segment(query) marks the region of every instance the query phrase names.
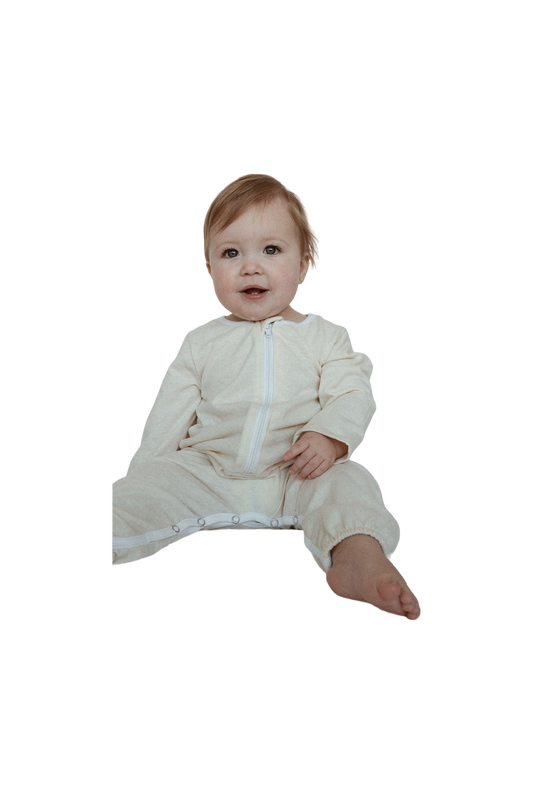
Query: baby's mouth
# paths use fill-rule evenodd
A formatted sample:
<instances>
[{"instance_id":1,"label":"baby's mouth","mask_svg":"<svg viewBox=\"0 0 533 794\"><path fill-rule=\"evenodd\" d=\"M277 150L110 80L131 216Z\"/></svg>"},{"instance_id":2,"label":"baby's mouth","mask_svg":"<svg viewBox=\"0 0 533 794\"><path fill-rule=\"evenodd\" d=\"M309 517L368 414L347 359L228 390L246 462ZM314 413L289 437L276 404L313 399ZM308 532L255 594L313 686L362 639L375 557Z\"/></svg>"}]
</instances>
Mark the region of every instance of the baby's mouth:
<instances>
[{"instance_id":1,"label":"baby's mouth","mask_svg":"<svg viewBox=\"0 0 533 794\"><path fill-rule=\"evenodd\" d=\"M250 288L242 291L248 294L259 294L268 291L264 289Z\"/></svg>"}]
</instances>

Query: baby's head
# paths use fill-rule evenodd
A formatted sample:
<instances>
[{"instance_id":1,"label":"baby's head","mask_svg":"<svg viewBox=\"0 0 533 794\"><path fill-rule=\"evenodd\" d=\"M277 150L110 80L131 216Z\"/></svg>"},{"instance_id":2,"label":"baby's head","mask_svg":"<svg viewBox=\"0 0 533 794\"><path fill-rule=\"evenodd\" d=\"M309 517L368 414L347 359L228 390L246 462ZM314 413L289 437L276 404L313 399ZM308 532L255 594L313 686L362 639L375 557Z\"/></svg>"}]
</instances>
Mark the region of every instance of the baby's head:
<instances>
[{"instance_id":1,"label":"baby's head","mask_svg":"<svg viewBox=\"0 0 533 794\"><path fill-rule=\"evenodd\" d=\"M247 175L230 184L215 198L208 211L204 225L204 244L207 268L213 279L216 293L220 301L231 313L229 319L257 321L276 315L295 321L302 317L289 306L311 263L313 267L317 252L316 239L310 228L305 210L297 196L272 177L264 175Z\"/></svg>"}]
</instances>

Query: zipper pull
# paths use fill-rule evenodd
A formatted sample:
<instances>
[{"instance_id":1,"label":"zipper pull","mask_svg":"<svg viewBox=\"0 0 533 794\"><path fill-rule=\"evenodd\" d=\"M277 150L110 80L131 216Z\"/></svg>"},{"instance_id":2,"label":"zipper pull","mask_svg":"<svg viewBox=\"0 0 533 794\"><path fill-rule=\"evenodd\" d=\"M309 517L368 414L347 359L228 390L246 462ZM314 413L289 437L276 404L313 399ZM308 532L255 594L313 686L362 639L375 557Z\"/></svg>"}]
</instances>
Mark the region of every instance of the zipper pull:
<instances>
[{"instance_id":1,"label":"zipper pull","mask_svg":"<svg viewBox=\"0 0 533 794\"><path fill-rule=\"evenodd\" d=\"M272 324L268 324L265 331L268 337L272 336Z\"/></svg>"}]
</instances>

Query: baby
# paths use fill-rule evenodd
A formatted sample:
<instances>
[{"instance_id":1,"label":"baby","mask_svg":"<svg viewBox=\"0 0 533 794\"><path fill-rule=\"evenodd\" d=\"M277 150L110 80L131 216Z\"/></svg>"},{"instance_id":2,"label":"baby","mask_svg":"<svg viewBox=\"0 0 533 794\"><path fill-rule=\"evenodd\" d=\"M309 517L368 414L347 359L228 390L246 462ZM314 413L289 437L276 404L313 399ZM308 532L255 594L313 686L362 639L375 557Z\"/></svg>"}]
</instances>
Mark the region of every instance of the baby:
<instances>
[{"instance_id":1,"label":"baby","mask_svg":"<svg viewBox=\"0 0 533 794\"><path fill-rule=\"evenodd\" d=\"M197 531L231 527L303 529L304 541L336 595L373 604L382 610L415 620L421 612L416 598L389 559L399 540L399 525L384 506L379 486L367 470L349 459L362 440L375 409L370 384L372 366L366 355L353 352L347 331L315 314L302 315L290 306L316 255L316 241L299 198L270 176L249 174L228 185L213 201L204 222L205 261L218 299L228 313L189 332L165 377L126 476L114 483L114 519L113 562L124 563L152 555L167 545Z\"/></svg>"}]
</instances>

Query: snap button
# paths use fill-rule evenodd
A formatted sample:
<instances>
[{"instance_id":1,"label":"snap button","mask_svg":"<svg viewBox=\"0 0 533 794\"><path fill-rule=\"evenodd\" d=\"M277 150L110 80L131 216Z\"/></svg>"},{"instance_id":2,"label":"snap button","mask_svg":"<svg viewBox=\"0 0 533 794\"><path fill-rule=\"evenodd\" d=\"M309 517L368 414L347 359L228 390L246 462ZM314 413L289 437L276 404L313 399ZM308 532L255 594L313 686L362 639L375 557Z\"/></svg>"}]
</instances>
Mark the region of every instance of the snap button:
<instances>
[{"instance_id":1,"label":"snap button","mask_svg":"<svg viewBox=\"0 0 533 794\"><path fill-rule=\"evenodd\" d=\"M172 525L172 529L177 533L181 532L180 531L180 528L176 525Z\"/></svg>"},{"instance_id":2,"label":"snap button","mask_svg":"<svg viewBox=\"0 0 533 794\"><path fill-rule=\"evenodd\" d=\"M298 516L294 516L293 519L293 523L297 525L298 523Z\"/></svg>"},{"instance_id":3,"label":"snap button","mask_svg":"<svg viewBox=\"0 0 533 794\"><path fill-rule=\"evenodd\" d=\"M197 522L200 526L204 526L206 522L205 519L201 518L200 517L197 521Z\"/></svg>"},{"instance_id":4,"label":"snap button","mask_svg":"<svg viewBox=\"0 0 533 794\"><path fill-rule=\"evenodd\" d=\"M279 525L279 521L276 519L270 521L271 527L278 527Z\"/></svg>"},{"instance_id":5,"label":"snap button","mask_svg":"<svg viewBox=\"0 0 533 794\"><path fill-rule=\"evenodd\" d=\"M232 518L232 522L236 524L238 524L240 521L240 516L236 515L235 514Z\"/></svg>"}]
</instances>

